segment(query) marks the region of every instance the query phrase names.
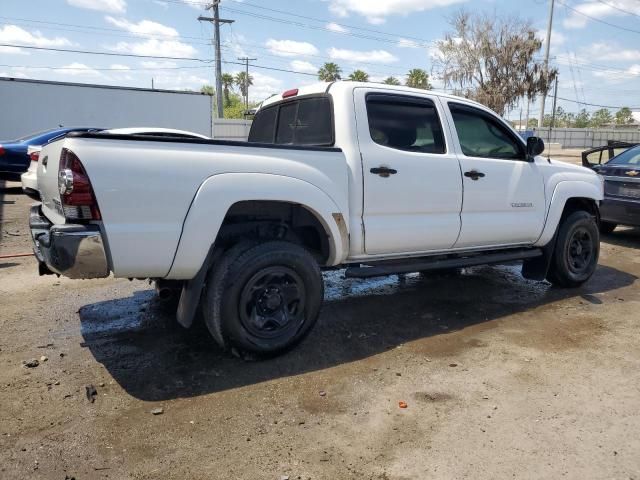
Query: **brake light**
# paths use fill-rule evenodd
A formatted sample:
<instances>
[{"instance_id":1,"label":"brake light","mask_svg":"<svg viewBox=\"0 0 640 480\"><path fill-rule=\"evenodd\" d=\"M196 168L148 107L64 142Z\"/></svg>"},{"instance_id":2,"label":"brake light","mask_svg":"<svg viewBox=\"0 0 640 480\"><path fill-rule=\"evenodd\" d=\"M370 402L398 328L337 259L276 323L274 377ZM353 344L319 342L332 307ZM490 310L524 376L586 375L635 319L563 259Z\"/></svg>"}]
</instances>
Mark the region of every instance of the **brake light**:
<instances>
[{"instance_id":1,"label":"brake light","mask_svg":"<svg viewBox=\"0 0 640 480\"><path fill-rule=\"evenodd\" d=\"M0 146L0 155L4 155L5 151L5 150L1 144Z\"/></svg>"},{"instance_id":2,"label":"brake light","mask_svg":"<svg viewBox=\"0 0 640 480\"><path fill-rule=\"evenodd\" d=\"M33 162L38 162L39 160L39 156L40 152L36 151L32 152L31 152L29 156L30 156L30 160Z\"/></svg>"},{"instance_id":3,"label":"brake light","mask_svg":"<svg viewBox=\"0 0 640 480\"><path fill-rule=\"evenodd\" d=\"M59 192L61 196L61 201L65 217L70 220L101 220L101 214L90 181L80 160L70 149L63 148L61 153L58 180Z\"/></svg>"},{"instance_id":4,"label":"brake light","mask_svg":"<svg viewBox=\"0 0 640 480\"><path fill-rule=\"evenodd\" d=\"M287 98L292 97L297 95L299 90L297 89L291 89L286 91L282 94L282 98Z\"/></svg>"}]
</instances>

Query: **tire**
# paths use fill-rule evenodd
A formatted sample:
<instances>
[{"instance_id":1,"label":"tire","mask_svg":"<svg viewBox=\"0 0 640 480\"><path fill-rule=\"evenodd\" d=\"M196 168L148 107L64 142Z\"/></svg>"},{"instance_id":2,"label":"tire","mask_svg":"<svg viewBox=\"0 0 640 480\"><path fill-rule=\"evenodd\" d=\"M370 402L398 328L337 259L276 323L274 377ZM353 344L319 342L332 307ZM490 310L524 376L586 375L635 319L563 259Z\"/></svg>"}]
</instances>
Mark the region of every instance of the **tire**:
<instances>
[{"instance_id":1,"label":"tire","mask_svg":"<svg viewBox=\"0 0 640 480\"><path fill-rule=\"evenodd\" d=\"M614 231L617 226L617 224L609 222L603 221L601 221L600 224L599 229L600 233L605 234L610 234Z\"/></svg>"},{"instance_id":2,"label":"tire","mask_svg":"<svg viewBox=\"0 0 640 480\"><path fill-rule=\"evenodd\" d=\"M307 250L295 244L283 241L269 241L264 243L242 243L232 248L223 255L221 262L210 272L203 301L203 311L205 322L212 336L221 347L243 356L273 356L294 347L308 334L316 322L320 312L324 294L323 280L317 262Z\"/></svg>"},{"instance_id":3,"label":"tire","mask_svg":"<svg viewBox=\"0 0 640 480\"><path fill-rule=\"evenodd\" d=\"M589 279L596 270L600 247L598 226L593 216L585 211L576 211L567 216L560 226L547 278L552 284L562 287L576 287L581 285Z\"/></svg>"}]
</instances>

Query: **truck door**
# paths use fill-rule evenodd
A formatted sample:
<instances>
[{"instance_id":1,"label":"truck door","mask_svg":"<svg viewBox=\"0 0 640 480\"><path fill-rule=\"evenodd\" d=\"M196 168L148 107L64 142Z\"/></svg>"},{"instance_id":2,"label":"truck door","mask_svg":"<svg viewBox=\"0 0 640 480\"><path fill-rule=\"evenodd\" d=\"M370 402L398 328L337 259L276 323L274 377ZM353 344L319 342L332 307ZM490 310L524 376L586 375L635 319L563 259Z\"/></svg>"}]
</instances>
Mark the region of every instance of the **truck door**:
<instances>
[{"instance_id":1,"label":"truck door","mask_svg":"<svg viewBox=\"0 0 640 480\"><path fill-rule=\"evenodd\" d=\"M464 195L462 213L462 229L455 248L528 244L535 242L542 231L545 215L544 177L536 163L527 161L525 143L502 120L490 112L462 102L448 101L456 146L463 174L463 185Z\"/></svg>"},{"instance_id":2,"label":"truck door","mask_svg":"<svg viewBox=\"0 0 640 480\"><path fill-rule=\"evenodd\" d=\"M363 220L366 255L422 252L452 248L461 229L460 213L462 204L462 182L459 162L450 144L450 136L438 97L430 95L409 95L392 91L358 88L354 90L358 138L364 179Z\"/></svg>"}]
</instances>

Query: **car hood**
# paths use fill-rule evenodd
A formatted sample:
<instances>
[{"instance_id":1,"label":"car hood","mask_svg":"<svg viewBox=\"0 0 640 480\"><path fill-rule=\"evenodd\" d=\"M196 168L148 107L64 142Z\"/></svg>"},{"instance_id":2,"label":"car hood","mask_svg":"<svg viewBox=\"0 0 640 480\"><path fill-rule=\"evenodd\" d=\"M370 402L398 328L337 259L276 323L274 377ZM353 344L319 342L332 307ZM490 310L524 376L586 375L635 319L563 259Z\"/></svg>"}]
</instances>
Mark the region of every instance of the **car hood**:
<instances>
[{"instance_id":1,"label":"car hood","mask_svg":"<svg viewBox=\"0 0 640 480\"><path fill-rule=\"evenodd\" d=\"M640 166L636 167L621 165L604 165L594 170L598 173L603 176L615 176L619 177L640 178Z\"/></svg>"}]
</instances>

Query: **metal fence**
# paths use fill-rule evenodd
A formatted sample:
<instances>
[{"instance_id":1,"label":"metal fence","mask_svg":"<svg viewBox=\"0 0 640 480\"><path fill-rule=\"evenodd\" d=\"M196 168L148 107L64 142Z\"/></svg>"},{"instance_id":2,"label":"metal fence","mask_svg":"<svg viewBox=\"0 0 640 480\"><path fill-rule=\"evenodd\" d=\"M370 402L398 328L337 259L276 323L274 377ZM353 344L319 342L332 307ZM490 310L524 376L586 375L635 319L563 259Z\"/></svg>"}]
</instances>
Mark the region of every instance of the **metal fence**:
<instances>
[{"instance_id":1,"label":"metal fence","mask_svg":"<svg viewBox=\"0 0 640 480\"><path fill-rule=\"evenodd\" d=\"M551 133L547 127L533 129L536 135L540 137L547 143L557 143L561 144L563 148L591 148L606 145L609 140L629 142L632 143L640 143L640 130L602 129L557 128L551 129Z\"/></svg>"},{"instance_id":2,"label":"metal fence","mask_svg":"<svg viewBox=\"0 0 640 480\"><path fill-rule=\"evenodd\" d=\"M213 119L213 139L225 140L246 141L248 137L250 127L252 122L251 120L233 119Z\"/></svg>"}]
</instances>

